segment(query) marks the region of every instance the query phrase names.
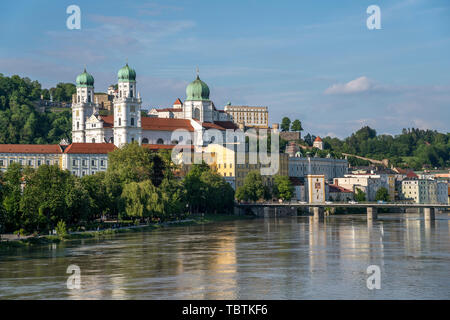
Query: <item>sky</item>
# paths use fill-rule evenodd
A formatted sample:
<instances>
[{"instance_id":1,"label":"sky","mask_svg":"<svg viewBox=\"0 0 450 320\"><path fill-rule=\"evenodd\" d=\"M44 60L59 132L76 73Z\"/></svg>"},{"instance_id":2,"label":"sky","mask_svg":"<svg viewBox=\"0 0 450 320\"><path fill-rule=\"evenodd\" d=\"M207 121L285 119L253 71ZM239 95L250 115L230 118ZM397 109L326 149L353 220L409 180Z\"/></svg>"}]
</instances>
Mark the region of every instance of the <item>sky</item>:
<instances>
[{"instance_id":1,"label":"sky","mask_svg":"<svg viewBox=\"0 0 450 320\"><path fill-rule=\"evenodd\" d=\"M262 0L194 1L182 0L172 1L60 0L42 1L10 1L3 3L0 13L0 73L9 76L15 74L37 80L47 89L61 82L74 82L85 66L95 79L95 90L104 93L109 85L117 82L117 72L127 62L137 71L137 86L143 100L143 108L168 107L178 98L185 99L185 88L195 77L197 65L202 80L210 86L210 98L219 110L229 102L235 105L269 106L269 123L279 123L284 116L302 121L304 133L343 138L367 124L381 134L399 134L403 128L411 127L449 132L450 122L450 0L378 0L266 1ZM74 4L81 9L81 30L71 30L66 27L67 7ZM371 5L378 5L381 13L381 29L369 30L366 24L369 15L366 9Z\"/></svg>"}]
</instances>

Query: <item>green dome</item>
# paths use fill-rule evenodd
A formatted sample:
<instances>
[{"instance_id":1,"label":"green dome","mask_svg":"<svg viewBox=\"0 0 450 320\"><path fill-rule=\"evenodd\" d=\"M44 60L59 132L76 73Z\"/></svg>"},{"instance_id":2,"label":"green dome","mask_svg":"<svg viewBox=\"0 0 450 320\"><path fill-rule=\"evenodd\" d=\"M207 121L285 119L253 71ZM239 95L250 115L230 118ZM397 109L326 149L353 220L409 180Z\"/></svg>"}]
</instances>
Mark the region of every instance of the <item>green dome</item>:
<instances>
[{"instance_id":1,"label":"green dome","mask_svg":"<svg viewBox=\"0 0 450 320\"><path fill-rule=\"evenodd\" d=\"M126 66L125 66L118 71L118 81L121 82L129 82L133 81L133 83L136 79L136 74L135 70L129 67L127 62Z\"/></svg>"},{"instance_id":2,"label":"green dome","mask_svg":"<svg viewBox=\"0 0 450 320\"><path fill-rule=\"evenodd\" d=\"M210 91L209 88L205 82L201 81L198 75L197 74L197 78L187 86L186 91L186 96L187 96L186 100L209 100Z\"/></svg>"},{"instance_id":3,"label":"green dome","mask_svg":"<svg viewBox=\"0 0 450 320\"><path fill-rule=\"evenodd\" d=\"M86 72L86 69L84 69L84 72L77 76L76 80L76 84L78 87L82 86L89 87L93 87L94 85L94 79L92 75Z\"/></svg>"}]
</instances>

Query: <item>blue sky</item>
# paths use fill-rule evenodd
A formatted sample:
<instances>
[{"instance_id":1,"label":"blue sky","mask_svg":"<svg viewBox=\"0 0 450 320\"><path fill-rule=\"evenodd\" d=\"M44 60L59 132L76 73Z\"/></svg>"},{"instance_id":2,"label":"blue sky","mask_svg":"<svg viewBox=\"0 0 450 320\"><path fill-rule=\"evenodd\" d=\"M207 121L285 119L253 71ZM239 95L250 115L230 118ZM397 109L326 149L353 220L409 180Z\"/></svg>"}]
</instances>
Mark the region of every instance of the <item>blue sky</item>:
<instances>
[{"instance_id":1,"label":"blue sky","mask_svg":"<svg viewBox=\"0 0 450 320\"><path fill-rule=\"evenodd\" d=\"M3 3L0 13L0 73L7 75L17 74L38 80L47 88L59 82L73 82L85 65L95 79L96 91L105 91L108 85L116 82L117 72L127 61L137 71L138 88L144 101L144 108L170 106L177 97L185 99L185 86L194 79L196 65L200 70L200 77L209 85L215 106L221 109L229 100L235 105L264 105L269 107L270 122L280 122L283 116L301 119L305 131L316 135L345 137L365 125L371 125L378 133L399 134L403 127L429 128L444 132L450 131L450 4L449 0L291 1L180 1L66 1L10 1ZM66 29L66 7L76 3L81 9L81 30ZM381 30L367 30L367 7L373 3L381 8Z\"/></svg>"}]
</instances>

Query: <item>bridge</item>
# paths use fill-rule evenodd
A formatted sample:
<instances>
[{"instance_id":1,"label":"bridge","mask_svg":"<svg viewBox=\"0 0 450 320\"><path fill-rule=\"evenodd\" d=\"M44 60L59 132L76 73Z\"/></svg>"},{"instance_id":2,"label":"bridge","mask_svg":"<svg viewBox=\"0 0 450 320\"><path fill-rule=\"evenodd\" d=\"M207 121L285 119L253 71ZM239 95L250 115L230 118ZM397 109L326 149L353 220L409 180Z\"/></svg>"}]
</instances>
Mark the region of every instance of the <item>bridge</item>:
<instances>
[{"instance_id":1,"label":"bridge","mask_svg":"<svg viewBox=\"0 0 450 320\"><path fill-rule=\"evenodd\" d=\"M423 210L425 220L435 220L435 211L439 209L450 211L450 204L428 204L406 203L398 202L394 203L384 202L359 202L355 203L337 202L310 203L300 202L258 202L256 203L239 203L234 206L238 214L242 212L242 210L249 210L257 214L266 216L271 209L275 208L289 208L293 209L298 208L312 208L313 214L315 219L323 218L324 214L324 208L366 208L368 220L372 220L377 219L378 208L399 208L403 209L410 208L418 208Z\"/></svg>"}]
</instances>

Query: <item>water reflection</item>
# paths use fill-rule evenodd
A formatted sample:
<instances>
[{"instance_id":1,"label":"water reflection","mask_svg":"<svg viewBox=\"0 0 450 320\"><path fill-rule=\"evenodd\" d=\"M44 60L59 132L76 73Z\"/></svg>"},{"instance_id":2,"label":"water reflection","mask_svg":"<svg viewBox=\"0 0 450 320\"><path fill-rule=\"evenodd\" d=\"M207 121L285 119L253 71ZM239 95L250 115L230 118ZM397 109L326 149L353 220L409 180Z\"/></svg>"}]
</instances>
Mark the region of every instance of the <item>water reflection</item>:
<instances>
[{"instance_id":1,"label":"water reflection","mask_svg":"<svg viewBox=\"0 0 450 320\"><path fill-rule=\"evenodd\" d=\"M263 219L197 226L169 228L145 233L122 234L103 240L87 240L40 247L15 249L0 252L0 298L63 299L298 299L313 299L324 298L339 299L426 298L449 299L450 271L449 221L446 215L438 215L436 221L425 221L419 214L401 215L380 215L378 220L367 221L364 214L353 216L330 216L319 220L309 217ZM379 265L382 273L382 289L370 291L366 286L366 270L369 265ZM71 263L81 267L82 287L79 291L66 289L67 268Z\"/></svg>"}]
</instances>

